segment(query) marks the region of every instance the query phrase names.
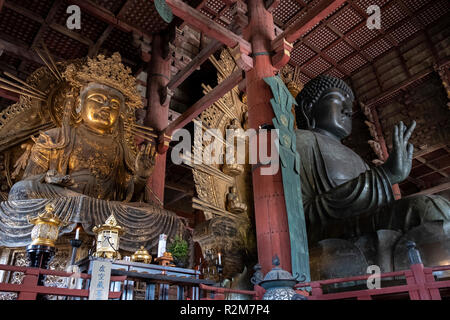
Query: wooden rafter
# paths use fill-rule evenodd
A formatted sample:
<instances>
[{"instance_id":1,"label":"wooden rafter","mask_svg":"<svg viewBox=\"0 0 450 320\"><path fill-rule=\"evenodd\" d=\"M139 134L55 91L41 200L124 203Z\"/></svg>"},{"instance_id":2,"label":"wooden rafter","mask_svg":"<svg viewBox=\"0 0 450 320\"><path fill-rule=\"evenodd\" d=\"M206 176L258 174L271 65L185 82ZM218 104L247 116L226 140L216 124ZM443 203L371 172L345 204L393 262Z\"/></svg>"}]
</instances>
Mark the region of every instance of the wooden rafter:
<instances>
[{"instance_id":1,"label":"wooden rafter","mask_svg":"<svg viewBox=\"0 0 450 320\"><path fill-rule=\"evenodd\" d=\"M391 88L387 90L382 92L364 104L369 107L372 107L376 105L380 101L390 96L420 80L424 78L434 71L431 67L405 80ZM439 66L445 66L450 64L450 60L448 60L444 62Z\"/></svg>"},{"instance_id":2,"label":"wooden rafter","mask_svg":"<svg viewBox=\"0 0 450 320\"><path fill-rule=\"evenodd\" d=\"M330 64L340 72L347 76L351 75L349 73L341 68L336 61L329 57L325 54L322 52L325 50L321 50L311 43L306 39L305 39L301 42L304 44L315 52L316 54L315 58L321 57L324 60Z\"/></svg>"},{"instance_id":3,"label":"wooden rafter","mask_svg":"<svg viewBox=\"0 0 450 320\"><path fill-rule=\"evenodd\" d=\"M291 25L271 42L274 43L278 43L281 39L285 38L288 42L292 43L298 39L308 31L316 24L324 19L345 2L347 0L335 0L330 3L330 0L323 0L313 7L308 9L308 10L304 17Z\"/></svg>"},{"instance_id":4,"label":"wooden rafter","mask_svg":"<svg viewBox=\"0 0 450 320\"><path fill-rule=\"evenodd\" d=\"M127 32L132 32L140 36L144 36L148 38L152 38L152 35L146 32L141 29L131 25L126 22L125 21L99 5L87 0L70 0L69 3L78 5L82 10L86 12L100 20L109 24L122 31Z\"/></svg>"},{"instance_id":5,"label":"wooden rafter","mask_svg":"<svg viewBox=\"0 0 450 320\"><path fill-rule=\"evenodd\" d=\"M384 37L383 35L379 35L373 39L368 43L361 48L363 51L369 47L374 43ZM408 16L402 20L396 23L387 31L390 32L401 26L404 22L408 21ZM388 50L373 60L372 63L375 63L390 53L394 50L396 50L395 47ZM356 55L358 54L358 52L350 54L339 63L345 63ZM446 14L437 20L436 23L439 23L449 18L449 14ZM404 43L409 41L418 35L415 33L410 36L401 43ZM357 73L361 70L367 66L367 64L365 64L360 67L352 72L353 74ZM436 51L431 43L430 45L431 49L430 49L432 53ZM430 26L423 31L427 36ZM435 61L436 64L440 63L442 66L443 61ZM437 59L437 52L436 57Z\"/></svg>"},{"instance_id":6,"label":"wooden rafter","mask_svg":"<svg viewBox=\"0 0 450 320\"><path fill-rule=\"evenodd\" d=\"M450 189L450 182L446 182L444 183L424 190L409 196L424 195L428 195L435 194L440 192L445 191Z\"/></svg>"},{"instance_id":7,"label":"wooden rafter","mask_svg":"<svg viewBox=\"0 0 450 320\"><path fill-rule=\"evenodd\" d=\"M239 84L239 82L243 79L243 75L241 70L237 70L219 84L213 89L209 92L171 123L163 130L163 134L167 136L171 136L175 130L183 127L194 119L219 99L226 93Z\"/></svg>"},{"instance_id":8,"label":"wooden rafter","mask_svg":"<svg viewBox=\"0 0 450 320\"><path fill-rule=\"evenodd\" d=\"M39 23L42 25L46 25L50 28L71 38L75 40L88 46L93 45L93 41L86 37L63 26L53 22L49 19L44 19L35 13L26 8L20 6L10 2L5 2L4 6L20 14L25 16L30 19Z\"/></svg>"},{"instance_id":9,"label":"wooden rafter","mask_svg":"<svg viewBox=\"0 0 450 320\"><path fill-rule=\"evenodd\" d=\"M210 37L219 41L231 48L233 48L239 45L243 53L249 55L251 52L251 44L238 35L209 18L187 4L180 0L166 0L167 4L171 7L173 14L179 17L187 23Z\"/></svg>"},{"instance_id":10,"label":"wooden rafter","mask_svg":"<svg viewBox=\"0 0 450 320\"><path fill-rule=\"evenodd\" d=\"M114 30L114 26L111 24L109 24L98 39L92 47L91 45L89 52L89 56L95 56L98 52L100 48L112 32ZM134 2L133 0L127 0L123 5L116 17L121 20L123 16Z\"/></svg>"},{"instance_id":11,"label":"wooden rafter","mask_svg":"<svg viewBox=\"0 0 450 320\"><path fill-rule=\"evenodd\" d=\"M47 23L42 23L40 28L39 29L32 42L31 48L37 46L43 34L47 29L48 27L48 23L50 23L53 19L58 9L61 4L61 0L55 0L53 4L46 17L45 20Z\"/></svg>"},{"instance_id":12,"label":"wooden rafter","mask_svg":"<svg viewBox=\"0 0 450 320\"><path fill-rule=\"evenodd\" d=\"M0 50L5 50L3 51L9 52L21 58L37 63L41 65L44 64L40 59L39 57L38 57L29 50L28 46L18 44L14 43L1 39L0 40Z\"/></svg>"},{"instance_id":13,"label":"wooden rafter","mask_svg":"<svg viewBox=\"0 0 450 320\"><path fill-rule=\"evenodd\" d=\"M419 150L414 152L413 159L414 159L417 157L422 157L428 154L438 150L441 149L448 149L444 143L438 143L440 144L433 145L423 150ZM449 153L450 153L450 151L446 151Z\"/></svg>"},{"instance_id":14,"label":"wooden rafter","mask_svg":"<svg viewBox=\"0 0 450 320\"><path fill-rule=\"evenodd\" d=\"M216 51L224 45L216 40L212 40L209 44L198 53L185 67L174 76L172 78L169 82L167 86L170 90L174 90L176 88L194 71L204 62Z\"/></svg>"}]
</instances>

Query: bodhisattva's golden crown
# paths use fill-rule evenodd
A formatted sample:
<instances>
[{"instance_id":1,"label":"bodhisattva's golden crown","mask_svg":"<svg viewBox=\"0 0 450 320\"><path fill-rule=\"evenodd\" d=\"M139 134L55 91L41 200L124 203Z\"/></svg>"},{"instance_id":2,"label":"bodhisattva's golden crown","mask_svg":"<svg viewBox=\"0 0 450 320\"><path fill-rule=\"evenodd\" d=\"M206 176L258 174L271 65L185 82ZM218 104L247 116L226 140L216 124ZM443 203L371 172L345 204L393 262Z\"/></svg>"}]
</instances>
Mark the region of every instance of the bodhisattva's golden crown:
<instances>
[{"instance_id":1,"label":"bodhisattva's golden crown","mask_svg":"<svg viewBox=\"0 0 450 320\"><path fill-rule=\"evenodd\" d=\"M130 68L124 66L122 63L120 54L116 52L111 57L107 58L103 55L99 55L94 58L88 58L87 63L78 69L72 64L68 66L62 76L72 85L77 87L81 87L91 82L103 84L113 88L121 92L124 96L126 105L130 108L142 108L143 106L142 99L137 90L136 78L132 76Z\"/></svg>"}]
</instances>

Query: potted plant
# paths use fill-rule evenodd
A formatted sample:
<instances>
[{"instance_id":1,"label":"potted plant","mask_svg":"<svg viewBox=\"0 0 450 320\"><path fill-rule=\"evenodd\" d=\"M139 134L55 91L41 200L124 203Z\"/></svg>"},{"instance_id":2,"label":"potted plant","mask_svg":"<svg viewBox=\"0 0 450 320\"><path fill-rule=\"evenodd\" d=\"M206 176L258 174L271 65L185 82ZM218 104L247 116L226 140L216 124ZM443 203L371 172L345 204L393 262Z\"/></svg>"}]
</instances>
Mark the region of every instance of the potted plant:
<instances>
[{"instance_id":1,"label":"potted plant","mask_svg":"<svg viewBox=\"0 0 450 320\"><path fill-rule=\"evenodd\" d=\"M188 255L188 242L181 237L182 236L177 235L173 241L171 243L168 248L168 252L170 252L174 258L174 262L177 267L185 267L187 261Z\"/></svg>"}]
</instances>

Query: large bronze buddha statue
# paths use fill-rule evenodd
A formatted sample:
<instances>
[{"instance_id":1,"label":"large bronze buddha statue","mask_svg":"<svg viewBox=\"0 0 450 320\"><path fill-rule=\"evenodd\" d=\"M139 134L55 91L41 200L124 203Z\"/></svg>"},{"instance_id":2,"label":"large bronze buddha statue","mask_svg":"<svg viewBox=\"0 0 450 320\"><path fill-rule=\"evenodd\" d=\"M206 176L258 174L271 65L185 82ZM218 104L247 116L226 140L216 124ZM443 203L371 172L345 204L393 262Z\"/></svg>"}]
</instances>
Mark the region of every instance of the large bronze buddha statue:
<instances>
[{"instance_id":1,"label":"large bronze buddha statue","mask_svg":"<svg viewBox=\"0 0 450 320\"><path fill-rule=\"evenodd\" d=\"M450 259L450 202L443 197L430 195L411 196L395 201L391 186L406 179L410 173L413 154L413 145L408 142L415 127L414 121L409 128L401 122L395 127L393 137L393 148L387 161L379 166L369 166L353 151L341 143L342 139L350 135L352 128L352 106L354 98L352 91L343 80L327 76L320 76L307 83L297 97L296 117L299 128L296 132L297 138L297 148L301 161L301 182L304 210L307 224L311 261L312 278L340 277L366 272L364 265L376 264L381 266L383 272L405 267L406 255L402 245L408 239L417 241L419 245L435 241L441 245L439 253L440 257ZM426 233L439 233L427 239ZM436 263L436 258L429 263Z\"/></svg>"},{"instance_id":2,"label":"large bronze buddha statue","mask_svg":"<svg viewBox=\"0 0 450 320\"><path fill-rule=\"evenodd\" d=\"M183 223L175 214L159 206L142 202L147 180L153 172L156 156L155 147L150 143L136 147L133 132L135 109L142 106L142 100L137 91L135 79L123 65L119 54L115 54L108 59L101 55L82 64L69 64L62 73L63 81L55 87L54 92L50 92L47 104L56 104L52 109L61 110L60 123L57 127L43 132L35 139L21 181L16 182L11 188L8 200L0 204L0 245L14 247L28 245L31 229L25 217L35 214L49 203L53 205L60 219L69 224L62 233L71 231L76 223L81 223L87 233L91 233L93 226L101 224L112 214L126 230L121 242L121 250L134 251L143 246L149 249L157 246L159 234L163 233L172 238L176 235L184 232Z\"/></svg>"}]
</instances>

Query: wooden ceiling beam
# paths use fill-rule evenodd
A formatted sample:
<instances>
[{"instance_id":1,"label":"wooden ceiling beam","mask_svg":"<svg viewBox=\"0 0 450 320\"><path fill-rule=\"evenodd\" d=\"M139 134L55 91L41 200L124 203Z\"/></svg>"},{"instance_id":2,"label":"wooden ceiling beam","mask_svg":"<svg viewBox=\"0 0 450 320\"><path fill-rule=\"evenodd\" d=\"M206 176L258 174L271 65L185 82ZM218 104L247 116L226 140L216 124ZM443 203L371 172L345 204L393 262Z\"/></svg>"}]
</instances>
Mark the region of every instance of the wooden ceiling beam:
<instances>
[{"instance_id":1,"label":"wooden ceiling beam","mask_svg":"<svg viewBox=\"0 0 450 320\"><path fill-rule=\"evenodd\" d=\"M433 70L426 70L417 74L410 78L405 80L391 88L383 92L382 92L375 97L366 102L365 103L367 107L371 108L376 105L379 101L405 88L419 80L427 76Z\"/></svg>"},{"instance_id":2,"label":"wooden ceiling beam","mask_svg":"<svg viewBox=\"0 0 450 320\"><path fill-rule=\"evenodd\" d=\"M374 43L384 37L381 34L373 39L368 43L361 47L363 51L364 50ZM372 63L374 63L381 59L386 55L392 52L396 48L391 48L385 52L381 55L374 59L373 59ZM408 17L407 17L393 25L391 28L389 28L388 32L390 32L396 28L398 28L400 25L408 20ZM448 13L440 18L436 21L434 22L437 24L444 20L446 20L450 17ZM343 63L354 57L354 56L358 54L358 52L354 53L353 53L342 60L341 63ZM415 37L417 37L417 34L421 31L417 31L419 32L413 34L406 39L401 42L405 43L409 41ZM359 68L353 71L352 74L354 74L358 72L367 66L367 63ZM428 33L430 26L425 29L425 34L429 34ZM440 64L445 63L445 61L437 61L436 64Z\"/></svg>"},{"instance_id":3,"label":"wooden ceiling beam","mask_svg":"<svg viewBox=\"0 0 450 320\"><path fill-rule=\"evenodd\" d=\"M112 25L108 25L106 29L104 30L102 34L93 46L90 47L88 55L91 57L96 56L100 48L112 32L114 28Z\"/></svg>"},{"instance_id":4,"label":"wooden ceiling beam","mask_svg":"<svg viewBox=\"0 0 450 320\"><path fill-rule=\"evenodd\" d=\"M45 20L48 23L53 20L54 17L58 9L61 4L61 0L55 0L53 4L49 11L49 12ZM33 39L31 47L33 47L37 46L42 37L43 33L47 30L48 26L46 23L42 23L40 28L39 30Z\"/></svg>"},{"instance_id":5,"label":"wooden ceiling beam","mask_svg":"<svg viewBox=\"0 0 450 320\"><path fill-rule=\"evenodd\" d=\"M320 50L320 49L316 47L306 39L304 39L303 42L306 45L310 48L316 53L316 57L320 57L330 64L340 72L345 75L349 77L349 73L341 68L334 60L323 53L324 50Z\"/></svg>"},{"instance_id":6,"label":"wooden ceiling beam","mask_svg":"<svg viewBox=\"0 0 450 320\"><path fill-rule=\"evenodd\" d=\"M170 206L186 197L190 196L189 195L185 193L180 193L180 194L176 196L172 199L166 203L165 202L165 206Z\"/></svg>"},{"instance_id":7,"label":"wooden ceiling beam","mask_svg":"<svg viewBox=\"0 0 450 320\"><path fill-rule=\"evenodd\" d=\"M405 179L408 181L412 183L418 187L419 189L423 189L425 186L425 182L417 178L416 178L409 176Z\"/></svg>"},{"instance_id":8,"label":"wooden ceiling beam","mask_svg":"<svg viewBox=\"0 0 450 320\"><path fill-rule=\"evenodd\" d=\"M14 43L12 43L3 39L0 39L0 50L2 50L13 54L21 58L38 63L39 64L44 64L38 56L34 54L33 53L28 47L19 45Z\"/></svg>"},{"instance_id":9,"label":"wooden ceiling beam","mask_svg":"<svg viewBox=\"0 0 450 320\"><path fill-rule=\"evenodd\" d=\"M440 149L447 148L446 144L442 143L438 143L440 144L433 145L425 149L416 151L414 152L413 159L414 159L418 157L422 157L428 154L438 150Z\"/></svg>"},{"instance_id":10,"label":"wooden ceiling beam","mask_svg":"<svg viewBox=\"0 0 450 320\"><path fill-rule=\"evenodd\" d=\"M102 34L98 39L93 46L90 47L88 55L91 57L97 55L100 48L112 32L114 30L114 26L110 24L108 24L107 28L104 30ZM119 19L123 18L124 15L134 2L133 0L127 0L123 5L119 11L118 15L117 13L117 18Z\"/></svg>"},{"instance_id":11,"label":"wooden ceiling beam","mask_svg":"<svg viewBox=\"0 0 450 320\"><path fill-rule=\"evenodd\" d=\"M208 108L225 94L239 84L239 83L243 78L243 72L240 70L238 70L233 73L226 79L221 82L213 89L205 95L175 120L172 122L163 130L162 135L171 136L175 130L183 127L197 117L202 112Z\"/></svg>"},{"instance_id":12,"label":"wooden ceiling beam","mask_svg":"<svg viewBox=\"0 0 450 320\"><path fill-rule=\"evenodd\" d=\"M450 189L450 182L446 182L439 185L426 189L412 195L408 196L409 197L419 195L429 195L437 193L448 190Z\"/></svg>"},{"instance_id":13,"label":"wooden ceiling beam","mask_svg":"<svg viewBox=\"0 0 450 320\"><path fill-rule=\"evenodd\" d=\"M431 164L425 159L419 156L416 156L415 159L421 163L423 165L424 165L435 172L439 173L441 175L446 178L448 178L448 174L445 174L447 173L440 171L446 169L446 167L441 169Z\"/></svg>"},{"instance_id":14,"label":"wooden ceiling beam","mask_svg":"<svg viewBox=\"0 0 450 320\"><path fill-rule=\"evenodd\" d=\"M233 48L239 45L243 53L249 55L251 52L251 44L240 36L231 31L209 18L204 15L181 0L166 0L167 3L173 11L173 14L184 20L188 24L192 26L206 35L221 42L231 48Z\"/></svg>"},{"instance_id":15,"label":"wooden ceiling beam","mask_svg":"<svg viewBox=\"0 0 450 320\"><path fill-rule=\"evenodd\" d=\"M314 8L307 7L307 12L304 18L300 19L296 22L291 25L284 31L273 40L272 43L278 43L284 38L288 43L293 43L307 32L315 25L319 22L323 20L335 10L343 4L347 0L335 0L330 3L330 0L322 0L322 1L313 7Z\"/></svg>"},{"instance_id":16,"label":"wooden ceiling beam","mask_svg":"<svg viewBox=\"0 0 450 320\"><path fill-rule=\"evenodd\" d=\"M99 5L87 0L69 0L68 3L77 5L85 12L95 17L100 20L109 24L122 31L127 32L132 32L140 36L144 36L151 39L152 35L140 29L129 24L122 19L112 13Z\"/></svg>"},{"instance_id":17,"label":"wooden ceiling beam","mask_svg":"<svg viewBox=\"0 0 450 320\"><path fill-rule=\"evenodd\" d=\"M44 19L35 13L25 8L13 3L9 2L5 2L5 7L6 7L32 20L41 24L41 28L46 25L52 29L73 39L84 44L89 46L93 45L93 41L86 37L65 27L65 26L52 22L51 19Z\"/></svg>"},{"instance_id":18,"label":"wooden ceiling beam","mask_svg":"<svg viewBox=\"0 0 450 320\"><path fill-rule=\"evenodd\" d=\"M208 0L203 0L194 8L199 11L200 11L200 9L204 7L206 4ZM184 21L183 21L180 26L180 30L182 30L185 26L187 23Z\"/></svg>"},{"instance_id":19,"label":"wooden ceiling beam","mask_svg":"<svg viewBox=\"0 0 450 320\"><path fill-rule=\"evenodd\" d=\"M193 196L194 195L193 188L187 185L183 184L176 183L169 181L166 180L165 184L165 188L179 192L183 193L187 195Z\"/></svg>"},{"instance_id":20,"label":"wooden ceiling beam","mask_svg":"<svg viewBox=\"0 0 450 320\"><path fill-rule=\"evenodd\" d=\"M204 48L181 70L174 76L171 79L167 85L168 89L173 90L176 88L190 75L201 65L215 52L223 46L223 44L217 40L213 40Z\"/></svg>"}]
</instances>

